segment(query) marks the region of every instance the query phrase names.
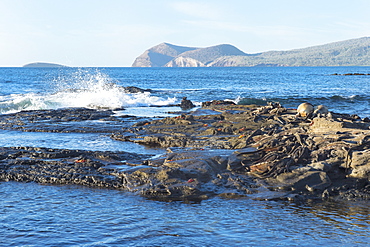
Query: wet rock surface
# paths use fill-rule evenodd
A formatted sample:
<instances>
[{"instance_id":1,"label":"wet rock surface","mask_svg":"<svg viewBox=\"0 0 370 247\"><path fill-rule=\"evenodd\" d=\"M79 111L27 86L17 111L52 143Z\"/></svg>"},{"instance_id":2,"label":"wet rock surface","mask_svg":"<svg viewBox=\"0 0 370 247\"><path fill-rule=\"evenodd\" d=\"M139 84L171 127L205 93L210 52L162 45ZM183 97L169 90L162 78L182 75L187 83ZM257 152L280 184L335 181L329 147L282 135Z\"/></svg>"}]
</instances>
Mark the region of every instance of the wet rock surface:
<instances>
[{"instance_id":1,"label":"wet rock surface","mask_svg":"<svg viewBox=\"0 0 370 247\"><path fill-rule=\"evenodd\" d=\"M73 184L122 189L122 179L117 170L109 167L109 165L116 164L124 164L126 160L146 158L148 156L132 154L124 152L99 152L76 150L55 149L26 147L4 147L0 149L0 180L5 181L35 182L46 184Z\"/></svg>"},{"instance_id":2,"label":"wet rock surface","mask_svg":"<svg viewBox=\"0 0 370 247\"><path fill-rule=\"evenodd\" d=\"M69 133L73 132L78 133L111 133L115 131L119 131L123 126L128 126L132 125L133 121L138 121L137 117L125 115L117 117L112 110L102 110L83 108L64 108L66 109L48 110L20 111L16 113L0 115L0 129L11 130L16 130L28 132L50 132Z\"/></svg>"},{"instance_id":3,"label":"wet rock surface","mask_svg":"<svg viewBox=\"0 0 370 247\"><path fill-rule=\"evenodd\" d=\"M172 147L179 147L203 151L227 149L235 151L227 156L226 170L221 171L225 164L220 165L220 169L217 174L213 174L212 182L217 180L219 174L225 172L233 177L227 180L244 181L243 185L239 184L232 188L221 183L222 189L229 188L231 192L219 192L225 195L242 196L259 191L251 189L258 185L281 193L275 193L278 198L292 199L301 198L326 198L369 199L370 176L367 150L370 146L370 137L369 122L356 116L328 112L315 114L310 118L297 116L297 111L293 109L287 109L276 103L271 103L267 106L246 106L217 101L203 104L203 108L177 117L139 123L123 132L113 134L112 138L125 141L130 141L149 146ZM248 193L239 188L248 187ZM198 162L195 156L192 162ZM347 191L353 191L350 196Z\"/></svg>"},{"instance_id":4,"label":"wet rock surface","mask_svg":"<svg viewBox=\"0 0 370 247\"><path fill-rule=\"evenodd\" d=\"M179 116L138 122L130 126L117 123L117 128L111 128L113 139L138 143L146 146L167 148L167 153L155 158L142 155L120 152L100 152L38 148L4 148L0 149L1 180L30 181L41 183L66 184L71 183L92 186L100 186L127 190L152 199L163 200L201 200L214 196L233 198L246 196L266 200L304 200L310 198L322 200L340 199L355 200L370 200L370 136L369 121L360 117L330 112L319 112L310 117L300 117L295 109L286 109L278 103L271 103L266 106L248 105L236 105L229 102L216 101L204 103L202 108ZM96 111L89 118L111 120L112 114L108 111ZM31 113L26 112L25 126L32 126ZM79 110L78 120L91 113L89 111ZM2 116L1 123L7 122L3 118L14 116L10 114ZM4 128L16 126L3 124Z\"/></svg>"}]
</instances>

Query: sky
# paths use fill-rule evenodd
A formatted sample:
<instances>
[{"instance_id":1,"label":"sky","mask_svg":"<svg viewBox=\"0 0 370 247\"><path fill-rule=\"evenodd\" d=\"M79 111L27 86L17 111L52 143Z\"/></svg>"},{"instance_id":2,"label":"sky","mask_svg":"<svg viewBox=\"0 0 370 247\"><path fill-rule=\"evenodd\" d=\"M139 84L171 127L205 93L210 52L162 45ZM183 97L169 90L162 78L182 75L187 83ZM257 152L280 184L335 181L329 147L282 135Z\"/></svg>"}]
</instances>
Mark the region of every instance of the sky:
<instances>
[{"instance_id":1,"label":"sky","mask_svg":"<svg viewBox=\"0 0 370 247\"><path fill-rule=\"evenodd\" d=\"M370 36L370 0L364 0L241 0L115 0L0 0L0 67L19 67L32 62L51 62L76 67L130 67L136 58L146 50L163 42L181 46L206 47L221 44L232 44L244 52L253 53L274 50L289 50L357 38Z\"/></svg>"}]
</instances>

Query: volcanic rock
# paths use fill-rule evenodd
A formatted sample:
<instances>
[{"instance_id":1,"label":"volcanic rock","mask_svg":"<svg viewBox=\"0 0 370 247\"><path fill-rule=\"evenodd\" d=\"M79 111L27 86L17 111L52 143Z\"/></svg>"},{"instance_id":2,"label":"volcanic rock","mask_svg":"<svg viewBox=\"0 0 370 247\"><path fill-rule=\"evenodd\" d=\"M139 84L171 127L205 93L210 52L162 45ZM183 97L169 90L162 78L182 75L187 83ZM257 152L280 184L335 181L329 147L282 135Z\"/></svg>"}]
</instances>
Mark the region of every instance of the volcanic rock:
<instances>
[{"instance_id":1,"label":"volcanic rock","mask_svg":"<svg viewBox=\"0 0 370 247\"><path fill-rule=\"evenodd\" d=\"M111 137L117 140L133 142L151 147L167 148L167 152L158 157L121 152L99 152L75 150L22 147L0 148L0 180L60 184L74 184L104 187L126 190L152 199L163 200L201 200L214 196L233 198L245 196L258 199L279 200L300 200L305 199L336 200L370 200L370 170L368 162L370 155L370 123L353 116L331 112L313 118L297 117L296 110L285 108L277 103L270 103L266 106L250 105L236 105L218 101L203 104L203 107L179 116L145 121L123 126L123 122L112 116L112 112L87 109L63 109L56 111L33 111L14 114L2 115L0 121L2 128L17 129L25 131L33 130L32 125L46 129L46 123L70 122L79 121L83 123L89 119L97 119L117 122L116 127L104 130L114 132Z\"/></svg>"}]
</instances>

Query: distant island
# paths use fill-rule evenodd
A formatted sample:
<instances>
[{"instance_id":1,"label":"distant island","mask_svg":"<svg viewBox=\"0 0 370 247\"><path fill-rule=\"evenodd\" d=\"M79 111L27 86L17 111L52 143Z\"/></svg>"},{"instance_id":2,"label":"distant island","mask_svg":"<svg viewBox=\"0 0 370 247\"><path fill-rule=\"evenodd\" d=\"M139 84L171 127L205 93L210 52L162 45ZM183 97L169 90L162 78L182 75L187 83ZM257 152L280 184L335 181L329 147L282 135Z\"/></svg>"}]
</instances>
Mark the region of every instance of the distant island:
<instances>
[{"instance_id":1,"label":"distant island","mask_svg":"<svg viewBox=\"0 0 370 247\"><path fill-rule=\"evenodd\" d=\"M299 49L284 51L272 51L250 54L245 53L234 46L229 44L224 44L203 48L179 46L167 43L162 43L147 50L134 60L132 67L251 67L310 66L370 66L370 37L364 37L362 38L354 39Z\"/></svg>"},{"instance_id":2,"label":"distant island","mask_svg":"<svg viewBox=\"0 0 370 247\"><path fill-rule=\"evenodd\" d=\"M23 66L23 67L32 68L52 68L67 67L67 66L62 65L53 63L37 62L33 62L35 63L30 63Z\"/></svg>"}]
</instances>

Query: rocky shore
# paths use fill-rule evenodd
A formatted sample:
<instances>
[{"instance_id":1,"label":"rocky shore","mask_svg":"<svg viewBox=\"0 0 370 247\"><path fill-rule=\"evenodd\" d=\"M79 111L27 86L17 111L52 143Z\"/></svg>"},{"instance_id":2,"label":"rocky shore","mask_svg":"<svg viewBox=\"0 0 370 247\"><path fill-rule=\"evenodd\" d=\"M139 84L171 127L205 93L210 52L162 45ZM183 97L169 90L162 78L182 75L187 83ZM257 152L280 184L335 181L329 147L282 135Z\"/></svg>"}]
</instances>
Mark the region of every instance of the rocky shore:
<instances>
[{"instance_id":1,"label":"rocky shore","mask_svg":"<svg viewBox=\"0 0 370 247\"><path fill-rule=\"evenodd\" d=\"M278 103L271 103L267 106L247 105L238 105L225 101L203 102L201 108L177 116L153 120L149 119L140 119L130 116L116 117L112 111L81 109L71 109L23 112L0 116L0 128L27 131L74 132L97 132L112 133L111 137L116 140L136 143L150 147L161 147L168 151L160 157L152 157L145 155L122 152L97 152L89 151L22 147L0 148L0 180L60 184L74 184L103 187L126 190L155 200L201 200L216 196L229 198L248 197L264 200L370 200L370 194L370 124L367 118L330 112L317 112L304 116L297 115L297 110L285 108ZM102 129L94 125L94 121L105 121L107 127ZM79 127L65 128L72 122L80 122Z\"/></svg>"}]
</instances>

